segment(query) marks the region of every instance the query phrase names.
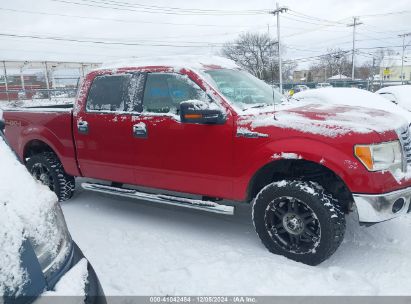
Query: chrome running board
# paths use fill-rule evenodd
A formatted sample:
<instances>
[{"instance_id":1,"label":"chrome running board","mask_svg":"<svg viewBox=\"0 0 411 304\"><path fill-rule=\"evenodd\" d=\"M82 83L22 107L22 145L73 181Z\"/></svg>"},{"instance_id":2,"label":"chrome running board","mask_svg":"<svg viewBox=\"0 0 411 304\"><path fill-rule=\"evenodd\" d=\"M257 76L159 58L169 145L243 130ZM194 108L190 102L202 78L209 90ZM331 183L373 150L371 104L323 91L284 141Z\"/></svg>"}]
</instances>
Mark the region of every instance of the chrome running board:
<instances>
[{"instance_id":1,"label":"chrome running board","mask_svg":"<svg viewBox=\"0 0 411 304\"><path fill-rule=\"evenodd\" d=\"M206 201L186 198L168 195L160 194L154 194L138 191L138 190L115 187L100 184L88 183L82 183L81 185L83 189L91 191L114 195L131 198L158 203L178 206L202 210L210 212L228 215L234 215L234 207L232 206L223 205L210 201Z\"/></svg>"}]
</instances>

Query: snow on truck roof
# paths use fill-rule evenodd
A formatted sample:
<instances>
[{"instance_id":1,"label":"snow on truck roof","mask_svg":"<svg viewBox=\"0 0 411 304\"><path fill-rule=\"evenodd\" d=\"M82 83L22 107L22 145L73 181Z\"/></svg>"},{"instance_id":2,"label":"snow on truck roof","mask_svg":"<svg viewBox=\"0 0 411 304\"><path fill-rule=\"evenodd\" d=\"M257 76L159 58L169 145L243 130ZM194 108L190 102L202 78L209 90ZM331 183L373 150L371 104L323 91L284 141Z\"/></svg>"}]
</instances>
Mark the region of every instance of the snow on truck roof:
<instances>
[{"instance_id":1,"label":"snow on truck roof","mask_svg":"<svg viewBox=\"0 0 411 304\"><path fill-rule=\"evenodd\" d=\"M187 68L195 69L213 68L217 68L238 69L239 67L232 60L218 56L209 56L187 55L182 55L180 56L169 56L147 57L133 58L103 63L100 69L112 69L128 67L160 66L171 67L176 69Z\"/></svg>"}]
</instances>

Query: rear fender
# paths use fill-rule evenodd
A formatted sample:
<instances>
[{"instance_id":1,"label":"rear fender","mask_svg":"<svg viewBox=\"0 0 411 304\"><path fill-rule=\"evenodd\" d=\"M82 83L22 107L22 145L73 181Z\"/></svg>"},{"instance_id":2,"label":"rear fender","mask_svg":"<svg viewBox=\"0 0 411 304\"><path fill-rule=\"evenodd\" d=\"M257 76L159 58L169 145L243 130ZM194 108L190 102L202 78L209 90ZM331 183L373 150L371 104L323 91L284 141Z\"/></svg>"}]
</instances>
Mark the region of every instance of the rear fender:
<instances>
[{"instance_id":1,"label":"rear fender","mask_svg":"<svg viewBox=\"0 0 411 304\"><path fill-rule=\"evenodd\" d=\"M17 148L17 152L20 158L24 163L25 161L24 156L30 143L35 140L41 141L50 147L53 152L57 155L63 166L67 174L74 176L80 176L76 161L76 157L73 150L66 148L58 137L46 127L39 125L34 126L30 126L21 131L21 135L18 140ZM41 134L41 137L38 135Z\"/></svg>"}]
</instances>

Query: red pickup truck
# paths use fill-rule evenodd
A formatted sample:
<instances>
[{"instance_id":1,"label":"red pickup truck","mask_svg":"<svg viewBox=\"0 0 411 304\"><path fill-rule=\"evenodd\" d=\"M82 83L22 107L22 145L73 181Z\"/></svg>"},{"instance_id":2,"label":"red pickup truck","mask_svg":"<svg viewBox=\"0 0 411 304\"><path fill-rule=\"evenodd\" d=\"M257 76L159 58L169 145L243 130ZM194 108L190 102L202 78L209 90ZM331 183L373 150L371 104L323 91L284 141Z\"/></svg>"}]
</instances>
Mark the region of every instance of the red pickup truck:
<instances>
[{"instance_id":1,"label":"red pickup truck","mask_svg":"<svg viewBox=\"0 0 411 304\"><path fill-rule=\"evenodd\" d=\"M410 212L411 184L408 165L411 161L411 140L406 120L384 111L323 104L314 101L289 103L273 88L240 69L231 62L217 57L187 59L162 59L121 62L90 72L83 81L73 108L43 107L5 110L6 138L33 175L53 190L62 202L73 195L75 177L91 178L81 186L88 190L146 200L151 202L178 205L231 215L237 203L252 203L252 216L256 231L265 246L272 252L311 265L317 265L332 255L343 241L345 227L345 214L357 210L360 223L371 224L387 220Z\"/></svg>"}]
</instances>

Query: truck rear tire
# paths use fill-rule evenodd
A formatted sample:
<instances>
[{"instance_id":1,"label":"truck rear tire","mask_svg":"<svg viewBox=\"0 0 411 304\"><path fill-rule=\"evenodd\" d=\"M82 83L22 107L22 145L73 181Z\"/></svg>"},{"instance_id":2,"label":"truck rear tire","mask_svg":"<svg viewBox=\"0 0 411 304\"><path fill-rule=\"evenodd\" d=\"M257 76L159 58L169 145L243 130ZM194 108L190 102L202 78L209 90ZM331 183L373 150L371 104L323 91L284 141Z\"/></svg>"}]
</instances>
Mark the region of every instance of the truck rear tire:
<instances>
[{"instance_id":1,"label":"truck rear tire","mask_svg":"<svg viewBox=\"0 0 411 304\"><path fill-rule=\"evenodd\" d=\"M54 192L55 192L60 202L65 201L71 198L73 194L75 186L75 180L73 176L66 174L62 165L55 153L51 152L42 152L44 153L36 154L29 158L26 165L29 171L33 176L35 178L40 181L47 186Z\"/></svg>"},{"instance_id":2,"label":"truck rear tire","mask_svg":"<svg viewBox=\"0 0 411 304\"><path fill-rule=\"evenodd\" d=\"M313 182L285 180L269 184L259 192L253 203L253 221L256 231L262 242L270 252L282 255L293 260L314 266L319 264L331 256L339 247L344 237L345 229L345 217L337 200L323 189L319 184Z\"/></svg>"}]
</instances>

